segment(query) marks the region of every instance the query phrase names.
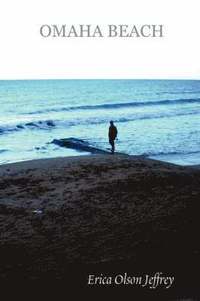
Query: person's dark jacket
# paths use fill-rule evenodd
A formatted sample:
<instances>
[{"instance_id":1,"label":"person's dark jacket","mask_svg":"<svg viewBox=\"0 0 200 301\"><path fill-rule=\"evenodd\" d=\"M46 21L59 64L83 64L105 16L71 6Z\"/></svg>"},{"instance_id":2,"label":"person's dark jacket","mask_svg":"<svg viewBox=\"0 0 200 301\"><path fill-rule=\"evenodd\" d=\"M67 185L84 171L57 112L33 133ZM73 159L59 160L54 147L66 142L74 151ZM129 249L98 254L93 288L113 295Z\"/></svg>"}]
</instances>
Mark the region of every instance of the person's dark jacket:
<instances>
[{"instance_id":1,"label":"person's dark jacket","mask_svg":"<svg viewBox=\"0 0 200 301\"><path fill-rule=\"evenodd\" d=\"M116 126L112 125L109 127L109 140L115 140L117 136L117 130Z\"/></svg>"}]
</instances>

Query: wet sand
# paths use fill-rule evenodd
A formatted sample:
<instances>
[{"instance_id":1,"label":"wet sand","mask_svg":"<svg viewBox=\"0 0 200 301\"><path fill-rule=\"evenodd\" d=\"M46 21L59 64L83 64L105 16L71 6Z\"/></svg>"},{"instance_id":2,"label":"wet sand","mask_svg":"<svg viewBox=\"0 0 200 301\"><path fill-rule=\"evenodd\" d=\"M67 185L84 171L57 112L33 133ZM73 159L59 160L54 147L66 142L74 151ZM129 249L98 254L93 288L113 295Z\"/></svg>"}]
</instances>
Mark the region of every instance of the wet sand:
<instances>
[{"instance_id":1,"label":"wet sand","mask_svg":"<svg viewBox=\"0 0 200 301\"><path fill-rule=\"evenodd\" d=\"M0 245L0 279L10 281L18 279L41 280L67 280L68 284L80 287L87 287L88 274L92 271L96 273L108 273L112 274L128 272L132 274L137 272L158 271L167 272L176 276L176 291L184 288L184 292L195 292L199 285L196 275L199 269L200 250L199 243L199 235L200 221L199 217L200 185L200 169L193 167L183 167L135 156L115 155L93 155L86 156L37 160L0 166L0 226L1 234Z\"/></svg>"}]
</instances>

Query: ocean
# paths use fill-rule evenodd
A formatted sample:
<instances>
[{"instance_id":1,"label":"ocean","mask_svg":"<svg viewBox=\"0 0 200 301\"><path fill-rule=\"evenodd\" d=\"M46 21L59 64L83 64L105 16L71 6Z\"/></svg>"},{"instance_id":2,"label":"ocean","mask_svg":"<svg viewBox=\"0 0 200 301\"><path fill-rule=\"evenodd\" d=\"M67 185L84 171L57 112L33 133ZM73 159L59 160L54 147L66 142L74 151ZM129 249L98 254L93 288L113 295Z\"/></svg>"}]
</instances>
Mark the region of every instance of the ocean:
<instances>
[{"instance_id":1,"label":"ocean","mask_svg":"<svg viewBox=\"0 0 200 301\"><path fill-rule=\"evenodd\" d=\"M0 81L0 164L43 158L80 155L86 153L60 147L51 143L53 139L57 139L73 137L83 139L100 148L105 149L109 148L108 139L108 128L110 119L114 121L118 129L118 138L116 145L116 151L134 155L145 155L152 158L183 165L195 165L200 164L200 81L194 80L29 80L9 81Z\"/></svg>"}]
</instances>

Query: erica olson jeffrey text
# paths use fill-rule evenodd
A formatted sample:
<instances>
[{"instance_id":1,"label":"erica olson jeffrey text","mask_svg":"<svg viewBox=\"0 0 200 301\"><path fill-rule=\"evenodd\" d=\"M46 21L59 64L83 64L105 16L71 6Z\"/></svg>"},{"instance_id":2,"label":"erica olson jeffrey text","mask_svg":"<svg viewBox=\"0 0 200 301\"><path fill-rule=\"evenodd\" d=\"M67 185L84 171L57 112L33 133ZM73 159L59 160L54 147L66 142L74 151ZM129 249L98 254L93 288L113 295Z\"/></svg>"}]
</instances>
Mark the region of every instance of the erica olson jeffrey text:
<instances>
[{"instance_id":1,"label":"erica olson jeffrey text","mask_svg":"<svg viewBox=\"0 0 200 301\"><path fill-rule=\"evenodd\" d=\"M138 276L128 275L128 273L118 274L114 276L112 276L101 274L99 275L89 274L87 283L89 286L93 286L93 285L97 286L102 285L100 286L109 285L127 285L138 286L144 288L154 289L159 288L169 289L173 285L175 278L176 277L164 275L162 272L155 272L157 273L151 275L147 274Z\"/></svg>"},{"instance_id":2,"label":"erica olson jeffrey text","mask_svg":"<svg viewBox=\"0 0 200 301\"><path fill-rule=\"evenodd\" d=\"M112 24L106 25L106 26L82 24L76 25L68 25L64 24L60 25L56 24L45 24L40 26L40 35L45 38L51 37L56 38L60 37L61 38L101 38L105 37L110 38L160 38L164 37L164 25L154 24L133 25L123 24L116 25Z\"/></svg>"}]
</instances>

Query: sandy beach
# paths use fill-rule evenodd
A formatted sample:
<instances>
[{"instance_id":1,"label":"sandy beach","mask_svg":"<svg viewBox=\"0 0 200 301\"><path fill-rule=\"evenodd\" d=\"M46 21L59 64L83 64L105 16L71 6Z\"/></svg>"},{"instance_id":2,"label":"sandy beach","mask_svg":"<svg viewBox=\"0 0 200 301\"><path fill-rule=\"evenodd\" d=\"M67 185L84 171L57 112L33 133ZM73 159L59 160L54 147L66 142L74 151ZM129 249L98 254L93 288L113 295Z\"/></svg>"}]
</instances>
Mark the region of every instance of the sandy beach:
<instances>
[{"instance_id":1,"label":"sandy beach","mask_svg":"<svg viewBox=\"0 0 200 301\"><path fill-rule=\"evenodd\" d=\"M87 286L87 276L90 271L97 273L107 272L114 273L119 271L124 272L167 271L176 275L176 288L180 290L184 283L184 289L194 291L198 286L198 280L195 275L199 267L200 254L198 229L200 225L199 212L200 180L200 169L191 167L183 167L135 156L117 155L94 155L88 156L48 159L30 161L4 165L0 166L0 227L1 231L0 266L0 279L5 280L22 279L38 280L55 279L68 279L70 274L70 283L82 286Z\"/></svg>"}]
</instances>

